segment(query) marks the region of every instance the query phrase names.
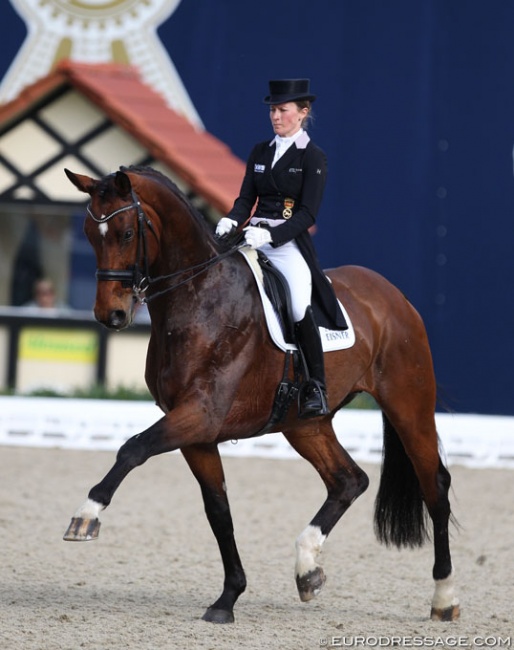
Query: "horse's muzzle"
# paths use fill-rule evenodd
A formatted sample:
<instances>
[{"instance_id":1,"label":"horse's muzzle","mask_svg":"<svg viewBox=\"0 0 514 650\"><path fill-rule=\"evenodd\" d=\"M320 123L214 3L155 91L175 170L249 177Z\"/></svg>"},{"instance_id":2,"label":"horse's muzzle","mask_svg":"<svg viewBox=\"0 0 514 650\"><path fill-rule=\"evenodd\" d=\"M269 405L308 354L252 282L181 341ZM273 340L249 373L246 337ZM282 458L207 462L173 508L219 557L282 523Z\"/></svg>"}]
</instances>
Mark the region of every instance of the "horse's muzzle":
<instances>
[{"instance_id":1,"label":"horse's muzzle","mask_svg":"<svg viewBox=\"0 0 514 650\"><path fill-rule=\"evenodd\" d=\"M126 311L122 309L116 309L111 311L105 316L100 317L100 315L95 314L96 320L109 329L116 330L121 330L127 327L131 324L132 320L131 315Z\"/></svg>"}]
</instances>

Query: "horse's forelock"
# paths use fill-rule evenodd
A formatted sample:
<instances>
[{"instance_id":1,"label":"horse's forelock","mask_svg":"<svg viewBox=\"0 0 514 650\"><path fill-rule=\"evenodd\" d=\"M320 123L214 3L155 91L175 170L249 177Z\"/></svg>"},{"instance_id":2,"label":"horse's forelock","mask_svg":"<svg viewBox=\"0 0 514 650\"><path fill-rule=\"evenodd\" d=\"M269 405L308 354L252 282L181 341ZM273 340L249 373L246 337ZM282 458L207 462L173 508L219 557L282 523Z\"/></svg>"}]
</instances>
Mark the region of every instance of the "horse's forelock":
<instances>
[{"instance_id":1,"label":"horse's forelock","mask_svg":"<svg viewBox=\"0 0 514 650\"><path fill-rule=\"evenodd\" d=\"M114 183L115 173L106 176L99 180L96 185L95 189L95 193L101 198L108 196L110 194L115 192L115 187Z\"/></svg>"}]
</instances>

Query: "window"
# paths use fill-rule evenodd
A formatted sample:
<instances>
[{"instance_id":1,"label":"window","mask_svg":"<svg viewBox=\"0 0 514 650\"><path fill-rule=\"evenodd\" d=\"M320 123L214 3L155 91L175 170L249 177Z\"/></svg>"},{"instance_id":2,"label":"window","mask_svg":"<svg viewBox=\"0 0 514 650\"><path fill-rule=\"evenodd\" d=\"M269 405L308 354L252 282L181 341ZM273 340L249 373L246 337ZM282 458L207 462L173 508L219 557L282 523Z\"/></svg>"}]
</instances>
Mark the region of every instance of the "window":
<instances>
[{"instance_id":1,"label":"window","mask_svg":"<svg viewBox=\"0 0 514 650\"><path fill-rule=\"evenodd\" d=\"M34 285L40 278L48 278L54 286L57 302L78 309L90 310L93 304L95 289L95 261L93 252L82 231L84 215L83 207L68 209L61 207L39 207L34 204L14 204L10 206L3 205L0 209L0 306L21 306L33 300Z\"/></svg>"}]
</instances>

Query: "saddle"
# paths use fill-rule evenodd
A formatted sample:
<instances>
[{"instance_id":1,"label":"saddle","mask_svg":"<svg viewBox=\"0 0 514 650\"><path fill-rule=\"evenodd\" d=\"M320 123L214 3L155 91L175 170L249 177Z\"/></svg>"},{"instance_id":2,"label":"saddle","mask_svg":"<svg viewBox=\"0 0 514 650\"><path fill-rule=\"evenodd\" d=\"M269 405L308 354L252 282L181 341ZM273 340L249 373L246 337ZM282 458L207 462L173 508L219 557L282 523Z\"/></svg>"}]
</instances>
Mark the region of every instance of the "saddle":
<instances>
[{"instance_id":1,"label":"saddle","mask_svg":"<svg viewBox=\"0 0 514 650\"><path fill-rule=\"evenodd\" d=\"M263 428L253 435L257 436L278 430L277 426L286 416L292 403L298 400L298 395L305 378L308 374L304 357L295 335L295 325L292 314L290 289L286 279L261 250L251 251L252 255L240 250L253 273L263 301L263 306L269 333L275 345L285 353L283 375L276 389L274 402L269 420ZM344 349L352 346L355 341L355 335L350 323L349 331L335 332L320 325L320 336L323 331L323 350L327 351ZM242 232L235 235L221 239L227 249L230 245L235 248L242 242ZM324 321L322 317L320 321L317 306L313 302L314 319L319 323ZM340 307L347 322L351 323L343 306L339 303Z\"/></svg>"},{"instance_id":2,"label":"saddle","mask_svg":"<svg viewBox=\"0 0 514 650\"><path fill-rule=\"evenodd\" d=\"M266 255L259 250L257 252L258 262L263 274L263 283L265 291L272 305L278 319L285 341L288 343L296 344L294 333L294 324L292 316L291 299L290 290L287 281L281 272L274 266Z\"/></svg>"}]
</instances>

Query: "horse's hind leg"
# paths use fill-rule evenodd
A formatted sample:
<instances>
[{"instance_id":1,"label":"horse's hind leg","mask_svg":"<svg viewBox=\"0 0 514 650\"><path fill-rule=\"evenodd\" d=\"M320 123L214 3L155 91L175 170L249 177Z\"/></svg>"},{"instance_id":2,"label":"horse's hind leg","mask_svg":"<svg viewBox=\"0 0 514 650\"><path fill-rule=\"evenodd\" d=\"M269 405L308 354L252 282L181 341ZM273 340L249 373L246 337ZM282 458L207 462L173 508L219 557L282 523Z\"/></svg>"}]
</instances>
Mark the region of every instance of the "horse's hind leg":
<instances>
[{"instance_id":1,"label":"horse's hind leg","mask_svg":"<svg viewBox=\"0 0 514 650\"><path fill-rule=\"evenodd\" d=\"M309 426L283 432L285 437L296 451L313 465L320 475L327 489L327 497L323 505L308 525L296 540L296 561L295 572L298 591L302 601L307 601L318 595L325 583L325 575L322 568L317 564L316 559L327 536L344 513L358 496L365 491L369 483L367 475L353 460L339 443L333 431L331 423L328 419L324 419L315 424L312 420Z\"/></svg>"},{"instance_id":2,"label":"horse's hind leg","mask_svg":"<svg viewBox=\"0 0 514 650\"><path fill-rule=\"evenodd\" d=\"M431 620L451 621L460 617L460 608L458 598L456 597L449 543L449 523L451 514L448 496L451 479L449 473L440 459L437 480L439 495L434 506L429 509L433 521L434 531L434 550L435 558L433 570L433 577L435 581L435 590L432 602L431 615Z\"/></svg>"},{"instance_id":3,"label":"horse's hind leg","mask_svg":"<svg viewBox=\"0 0 514 650\"><path fill-rule=\"evenodd\" d=\"M412 408L412 404L402 416L394 412L384 415L384 455L381 480L375 509L375 524L377 535L381 541L401 547L421 545L426 539L424 508L425 504L433 524L434 552L433 577L435 581L435 591L432 603L431 620L453 620L459 617L459 603L455 592L449 541L450 506L448 496L451 481L449 473L440 459L434 415L426 410Z\"/></svg>"},{"instance_id":4,"label":"horse's hind leg","mask_svg":"<svg viewBox=\"0 0 514 650\"><path fill-rule=\"evenodd\" d=\"M202 620L217 623L230 623L234 621L233 608L237 599L246 587L246 579L235 542L233 526L226 489L223 469L217 446L194 446L182 449L183 455L200 485L207 517L217 541L222 558L225 575L223 591L217 601L206 610Z\"/></svg>"}]
</instances>

